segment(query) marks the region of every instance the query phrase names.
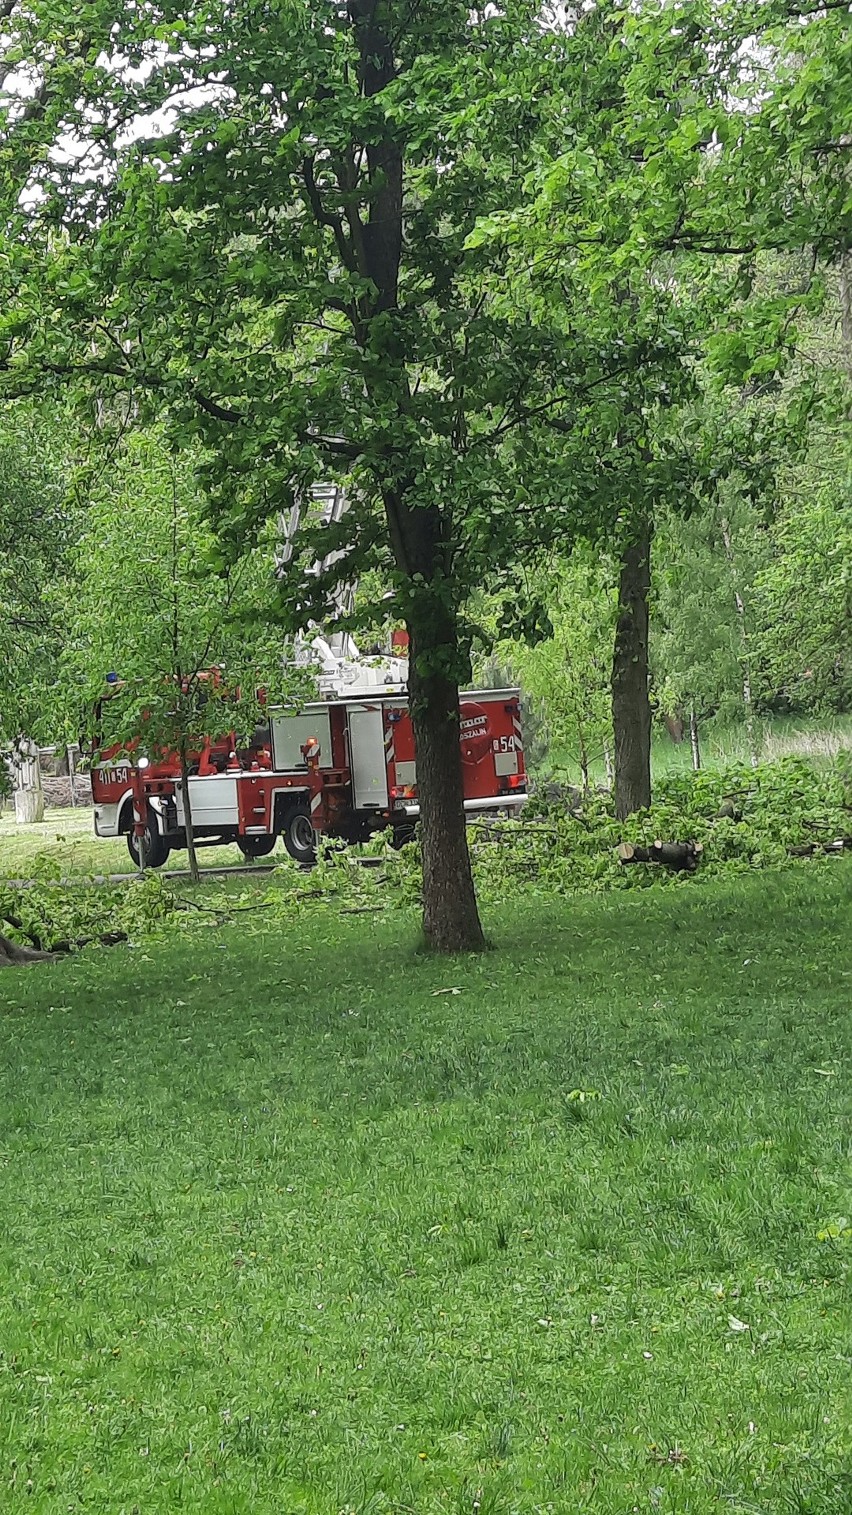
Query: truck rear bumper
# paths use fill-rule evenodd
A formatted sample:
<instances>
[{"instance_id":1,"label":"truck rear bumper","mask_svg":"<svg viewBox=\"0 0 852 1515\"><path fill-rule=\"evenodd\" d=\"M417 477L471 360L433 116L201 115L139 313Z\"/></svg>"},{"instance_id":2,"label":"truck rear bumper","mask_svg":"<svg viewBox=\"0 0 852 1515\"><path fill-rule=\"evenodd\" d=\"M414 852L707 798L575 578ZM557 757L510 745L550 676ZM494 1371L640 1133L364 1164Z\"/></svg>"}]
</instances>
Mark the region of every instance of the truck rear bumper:
<instances>
[{"instance_id":1,"label":"truck rear bumper","mask_svg":"<svg viewBox=\"0 0 852 1515\"><path fill-rule=\"evenodd\" d=\"M472 815L489 812L500 813L511 811L518 812L528 800L527 792L516 791L503 796L469 800L464 801L465 814ZM403 813L408 816L415 817L419 816L420 810L419 804L413 803L397 807L397 813Z\"/></svg>"},{"instance_id":2,"label":"truck rear bumper","mask_svg":"<svg viewBox=\"0 0 852 1515\"><path fill-rule=\"evenodd\" d=\"M119 806L115 804L103 804L94 806L94 833L99 838L108 838L117 836L119 832Z\"/></svg>"}]
</instances>

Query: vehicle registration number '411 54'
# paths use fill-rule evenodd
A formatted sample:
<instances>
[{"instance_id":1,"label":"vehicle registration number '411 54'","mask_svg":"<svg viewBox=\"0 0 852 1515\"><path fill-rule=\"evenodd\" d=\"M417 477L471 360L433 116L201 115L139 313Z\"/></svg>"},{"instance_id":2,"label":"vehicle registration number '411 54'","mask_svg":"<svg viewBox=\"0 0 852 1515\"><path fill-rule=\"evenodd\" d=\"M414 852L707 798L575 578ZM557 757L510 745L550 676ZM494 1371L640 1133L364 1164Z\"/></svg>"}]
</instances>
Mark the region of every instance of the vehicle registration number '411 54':
<instances>
[{"instance_id":1,"label":"vehicle registration number '411 54'","mask_svg":"<svg viewBox=\"0 0 852 1515\"><path fill-rule=\"evenodd\" d=\"M99 774L103 783L110 784L128 785L130 781L130 767L126 766L106 767L100 768Z\"/></svg>"}]
</instances>

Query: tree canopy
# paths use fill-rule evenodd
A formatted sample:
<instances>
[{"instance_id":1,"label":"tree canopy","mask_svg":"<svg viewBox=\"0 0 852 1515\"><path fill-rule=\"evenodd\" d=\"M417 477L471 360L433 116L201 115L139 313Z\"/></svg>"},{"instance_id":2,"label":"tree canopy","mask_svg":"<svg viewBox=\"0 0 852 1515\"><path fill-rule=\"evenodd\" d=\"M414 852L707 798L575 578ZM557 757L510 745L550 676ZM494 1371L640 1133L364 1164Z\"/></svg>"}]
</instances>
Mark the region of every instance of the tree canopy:
<instances>
[{"instance_id":1,"label":"tree canopy","mask_svg":"<svg viewBox=\"0 0 852 1515\"><path fill-rule=\"evenodd\" d=\"M68 487L69 464L61 418L51 418L27 404L17 404L0 413L0 746L24 736L50 740L56 705L55 689L65 629L55 615L51 589L69 570L69 556L80 531L80 514Z\"/></svg>"}]
</instances>

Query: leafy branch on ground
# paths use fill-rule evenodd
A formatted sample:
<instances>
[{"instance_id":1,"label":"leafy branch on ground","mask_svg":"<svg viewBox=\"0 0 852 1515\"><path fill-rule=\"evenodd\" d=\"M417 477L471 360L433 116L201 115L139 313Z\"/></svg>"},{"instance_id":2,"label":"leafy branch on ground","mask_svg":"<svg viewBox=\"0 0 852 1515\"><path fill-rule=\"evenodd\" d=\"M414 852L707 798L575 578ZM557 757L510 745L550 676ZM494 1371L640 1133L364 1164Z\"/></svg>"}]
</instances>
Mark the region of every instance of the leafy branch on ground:
<instances>
[{"instance_id":1,"label":"leafy branch on ground","mask_svg":"<svg viewBox=\"0 0 852 1515\"><path fill-rule=\"evenodd\" d=\"M568 895L652 887L696 886L702 879L737 875L761 869L824 864L835 841L852 837L852 758L845 754L822 766L791 757L754 769L749 766L671 777L658 785L655 805L623 822L615 817L609 795L595 792L579 802L575 791L558 798L549 791L531 799L521 820L485 818L471 825L471 845L478 890L493 905L524 891L532 895ZM61 882L59 863L46 852L38 857L28 886L0 883L0 928L21 946L60 952L100 941L135 940L155 934L193 934L214 931L236 919L247 933L324 911L337 915L414 912L421 903L421 870L417 843L395 851L381 835L359 851L327 845L310 872L284 860L261 885L256 879L235 889L233 880L221 879L206 886L202 899L190 898L156 874L109 887L87 879ZM648 849L657 840L696 843L695 871L671 872L665 867L623 867L617 851L621 843Z\"/></svg>"}]
</instances>

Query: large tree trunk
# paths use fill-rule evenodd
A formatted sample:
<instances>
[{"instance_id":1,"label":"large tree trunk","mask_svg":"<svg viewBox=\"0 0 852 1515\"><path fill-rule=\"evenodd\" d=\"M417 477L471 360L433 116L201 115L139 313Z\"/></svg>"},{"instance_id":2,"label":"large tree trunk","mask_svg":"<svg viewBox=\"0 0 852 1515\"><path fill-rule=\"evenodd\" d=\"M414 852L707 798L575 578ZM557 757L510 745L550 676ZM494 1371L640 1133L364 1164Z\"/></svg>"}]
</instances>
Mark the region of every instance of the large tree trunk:
<instances>
[{"instance_id":1,"label":"large tree trunk","mask_svg":"<svg viewBox=\"0 0 852 1515\"><path fill-rule=\"evenodd\" d=\"M429 672L446 646L429 626L418 629L409 623L410 643L409 686L417 768L417 783L421 809L420 830L423 870L423 927L428 944L440 952L479 951L485 944L478 912L467 839L459 735L458 685L440 672ZM418 658L424 661L425 672L418 671Z\"/></svg>"},{"instance_id":2,"label":"large tree trunk","mask_svg":"<svg viewBox=\"0 0 852 1515\"><path fill-rule=\"evenodd\" d=\"M651 712L649 694L649 665L648 650L651 547L653 534L650 520L644 518L637 523L621 555L618 612L612 667L612 707L615 753L615 803L617 817L623 818L640 809L648 807L651 801Z\"/></svg>"},{"instance_id":3,"label":"large tree trunk","mask_svg":"<svg viewBox=\"0 0 852 1515\"><path fill-rule=\"evenodd\" d=\"M452 601L448 555L443 542L440 510L417 502L413 483L397 455L391 455L375 473L385 504L391 546L403 584L402 598L410 637L410 689L419 797L423 871L424 929L428 944L443 952L480 949L485 945L476 902L467 843L458 722L458 636ZM365 328L365 304L352 312L358 341L368 349L375 338L387 342L387 321L370 331L371 318L397 312L399 272L403 246L403 157L399 134L390 129L368 143L369 213L365 223L350 215L351 242L346 247L339 221L335 238L351 269L376 287ZM395 33L393 8L373 0L350 0L348 11L358 52L360 85L367 99L379 95L396 76L399 38ZM410 415L410 389L406 365L388 354L378 378L368 374L366 385L378 384L377 404L385 405L390 395L401 417ZM359 171L344 158L338 167L340 186L349 191Z\"/></svg>"}]
</instances>

